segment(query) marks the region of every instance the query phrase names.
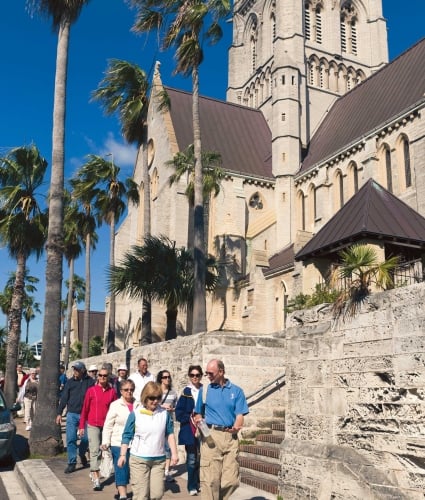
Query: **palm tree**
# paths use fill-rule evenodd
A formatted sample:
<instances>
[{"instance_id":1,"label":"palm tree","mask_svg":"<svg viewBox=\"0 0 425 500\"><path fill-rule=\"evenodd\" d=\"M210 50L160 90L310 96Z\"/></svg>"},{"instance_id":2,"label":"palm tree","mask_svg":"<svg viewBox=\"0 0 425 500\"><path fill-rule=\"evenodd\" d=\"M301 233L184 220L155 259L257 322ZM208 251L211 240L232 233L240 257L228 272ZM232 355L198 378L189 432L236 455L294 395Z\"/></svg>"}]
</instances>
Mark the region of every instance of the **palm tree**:
<instances>
[{"instance_id":1,"label":"palm tree","mask_svg":"<svg viewBox=\"0 0 425 500\"><path fill-rule=\"evenodd\" d=\"M189 201L189 205L191 214L189 218L188 247L191 247L193 240L193 220L194 198L194 166L195 162L194 155L194 147L192 143L185 151L176 153L172 160L165 163L175 168L175 172L169 177L169 182L170 186L179 181L182 176L189 176L185 193ZM207 232L208 225L209 205L209 200L212 194L215 198L219 194L221 187L221 180L225 177L225 172L221 166L222 162L220 153L211 151L202 152L203 178L203 193L205 220L204 221L204 232ZM208 243L206 239L205 244L205 251L207 251Z\"/></svg>"},{"instance_id":2,"label":"palm tree","mask_svg":"<svg viewBox=\"0 0 425 500\"><path fill-rule=\"evenodd\" d=\"M78 173L81 184L81 190L85 190L93 195L93 202L95 213L99 223L104 221L110 226L110 266L115 265L115 240L116 224L123 214L127 206L124 200L126 199L138 205L139 199L139 193L136 183L128 177L124 182L119 179L120 169L113 161L113 157L110 162L97 155L90 155L87 163L85 163ZM109 321L105 346L106 353L115 351L115 297L112 292L110 296Z\"/></svg>"},{"instance_id":3,"label":"palm tree","mask_svg":"<svg viewBox=\"0 0 425 500\"><path fill-rule=\"evenodd\" d=\"M150 187L147 144L148 129L147 116L149 101L149 83L145 72L138 66L122 60L112 59L109 63L105 77L93 93L93 99L98 101L102 104L104 111L107 115L118 114L122 133L127 142L137 144L138 150L136 168L139 160L139 153L141 148L143 196L143 217L144 237L150 236ZM150 344L152 340L151 327L151 306L148 296L143 298L142 319L142 334L141 345ZM166 100L163 96L161 106L165 106Z\"/></svg>"},{"instance_id":4,"label":"palm tree","mask_svg":"<svg viewBox=\"0 0 425 500\"><path fill-rule=\"evenodd\" d=\"M46 238L47 216L46 212L42 212L37 199L38 190L42 185L47 166L47 162L41 155L35 145L11 149L7 157L0 159L0 242L7 247L11 257L16 259L17 265L10 308L8 314L8 333L5 384L5 395L9 402L15 401L17 388L16 381L16 370L21 330L21 325L25 294L25 280L27 259L31 255L35 255L37 259L41 256Z\"/></svg>"},{"instance_id":5,"label":"palm tree","mask_svg":"<svg viewBox=\"0 0 425 500\"><path fill-rule=\"evenodd\" d=\"M89 334L90 322L91 300L91 250L95 249L98 238L96 232L96 218L93 212L94 208L95 191L87 186L81 173L83 166L69 182L72 188L72 196L81 206L83 209L76 214L79 228L84 239L85 243L85 304L83 326L82 353L82 357L87 358L89 350Z\"/></svg>"},{"instance_id":6,"label":"palm tree","mask_svg":"<svg viewBox=\"0 0 425 500\"><path fill-rule=\"evenodd\" d=\"M109 288L116 293L124 293L134 299L139 299L147 295L152 300L156 300L166 305L167 326L164 340L170 340L176 338L177 334L176 324L179 307L186 307L192 305L194 289L194 270L192 253L183 248L175 248L175 243L164 236L150 236L145 238L143 246L137 245L133 246L130 252L126 253L120 265L111 267L109 271ZM216 275L213 271L214 263L211 258L206 282L208 290L213 290L216 283Z\"/></svg>"},{"instance_id":7,"label":"palm tree","mask_svg":"<svg viewBox=\"0 0 425 500\"><path fill-rule=\"evenodd\" d=\"M372 285L383 290L393 287L393 283L392 272L398 263L398 257L394 256L380 263L376 251L371 246L364 244L355 244L339 252L340 264L333 269L330 276L330 287L342 289L333 306L335 317L352 318L357 314L362 304L370 294Z\"/></svg>"},{"instance_id":8,"label":"palm tree","mask_svg":"<svg viewBox=\"0 0 425 500\"><path fill-rule=\"evenodd\" d=\"M30 11L39 13L51 18L53 29L58 33L53 113L52 154L52 167L49 194L49 219L47 243L46 287L43 332L43 346L49 345L49 349L43 349L41 359L41 377L38 395L38 407L32 427L30 442L32 452L47 456L55 455L61 451L62 446L60 429L55 423L57 391L52 389L57 386L58 369L60 354L61 303L62 281L63 221L64 160L65 152L65 121L68 51L71 25L76 22L84 6L88 4L90 0L26 0Z\"/></svg>"},{"instance_id":9,"label":"palm tree","mask_svg":"<svg viewBox=\"0 0 425 500\"><path fill-rule=\"evenodd\" d=\"M81 218L85 215L80 213L78 204L72 198L70 193L66 191L65 196L66 202L64 218L64 255L68 263L69 271L69 278L66 283L68 288L67 301L66 307L67 313L66 340L64 356L64 363L67 368L69 358L71 325L74 291L76 287L74 283L75 278L74 271L74 266L75 260L82 254L82 245L84 238L80 225ZM84 285L84 293L85 291L85 283Z\"/></svg>"},{"instance_id":10,"label":"palm tree","mask_svg":"<svg viewBox=\"0 0 425 500\"><path fill-rule=\"evenodd\" d=\"M222 31L219 22L231 13L231 0L151 0L147 2L143 0L131 0L132 4L139 8L133 28L134 32L144 32L156 30L160 33L164 30L163 47L167 49L172 47L176 49L176 73L192 77L192 109L194 156L195 161L194 168L194 259L195 289L193 309L194 322L193 331L197 333L206 330L206 290L205 286L206 268L204 237L202 149L199 110L199 67L204 57L202 44L205 39L211 44L217 43L222 38ZM208 20L209 26L205 26Z\"/></svg>"},{"instance_id":11,"label":"palm tree","mask_svg":"<svg viewBox=\"0 0 425 500\"><path fill-rule=\"evenodd\" d=\"M30 296L26 296L24 300L23 317L26 323L26 335L25 344L28 344L29 334L29 325L32 320L36 318L36 313L41 314L40 305L39 303L34 301L34 298Z\"/></svg>"}]
</instances>

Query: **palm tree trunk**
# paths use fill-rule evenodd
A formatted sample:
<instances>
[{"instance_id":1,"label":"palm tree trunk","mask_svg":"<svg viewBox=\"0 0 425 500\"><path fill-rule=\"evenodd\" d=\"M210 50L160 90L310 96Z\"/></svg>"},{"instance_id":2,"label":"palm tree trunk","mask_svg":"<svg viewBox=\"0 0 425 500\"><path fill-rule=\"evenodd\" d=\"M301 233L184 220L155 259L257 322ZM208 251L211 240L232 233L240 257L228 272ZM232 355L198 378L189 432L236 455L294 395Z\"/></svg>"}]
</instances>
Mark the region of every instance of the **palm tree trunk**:
<instances>
[{"instance_id":1,"label":"palm tree trunk","mask_svg":"<svg viewBox=\"0 0 425 500\"><path fill-rule=\"evenodd\" d=\"M68 369L70 346L71 325L72 319L72 314L74 287L73 281L74 277L74 260L72 257L69 262L69 278L67 304L67 313L66 336L65 351L64 356L64 360L65 368Z\"/></svg>"},{"instance_id":2,"label":"palm tree trunk","mask_svg":"<svg viewBox=\"0 0 425 500\"><path fill-rule=\"evenodd\" d=\"M5 383L4 390L7 403L11 405L15 402L17 394L17 381L16 370L18 359L19 349L19 345L21 333L22 311L24 295L26 259L24 253L17 256L17 266L10 311L9 316L9 326L6 351L6 364Z\"/></svg>"},{"instance_id":3,"label":"palm tree trunk","mask_svg":"<svg viewBox=\"0 0 425 500\"><path fill-rule=\"evenodd\" d=\"M194 289L193 312L193 333L197 333L206 331L206 300L205 277L205 257L203 203L203 175L202 162L200 121L199 112L199 75L198 68L195 64L192 73L193 101L192 113L194 137L194 157L195 161L194 172Z\"/></svg>"},{"instance_id":4,"label":"palm tree trunk","mask_svg":"<svg viewBox=\"0 0 425 500\"><path fill-rule=\"evenodd\" d=\"M142 329L141 334L140 345L148 345L152 343L152 338L151 317L152 317L151 310L151 302L150 297L146 294L144 294L142 304Z\"/></svg>"},{"instance_id":5,"label":"palm tree trunk","mask_svg":"<svg viewBox=\"0 0 425 500\"><path fill-rule=\"evenodd\" d=\"M31 322L27 321L26 322L26 338L25 342L28 346L29 332L29 323Z\"/></svg>"},{"instance_id":6,"label":"palm tree trunk","mask_svg":"<svg viewBox=\"0 0 425 500\"><path fill-rule=\"evenodd\" d=\"M82 348L82 357L87 359L89 351L89 340L90 318L91 296L91 275L90 268L91 236L89 232L86 237L86 246L85 269L86 280L85 301L85 305L83 325Z\"/></svg>"},{"instance_id":7,"label":"palm tree trunk","mask_svg":"<svg viewBox=\"0 0 425 500\"><path fill-rule=\"evenodd\" d=\"M70 31L70 19L65 19L60 24L58 36L54 96L53 125L52 167L49 197L49 218L47 242L46 292L45 297L45 307L43 329L43 342L44 348L41 355L41 374L38 392L38 408L32 426L32 430L29 443L32 453L48 456L54 456L63 450L60 427L55 424L57 400L58 369L60 357L61 297L62 280L63 242L63 204L64 170L65 120L68 53Z\"/></svg>"},{"instance_id":8,"label":"palm tree trunk","mask_svg":"<svg viewBox=\"0 0 425 500\"><path fill-rule=\"evenodd\" d=\"M106 353L115 352L115 300L115 295L111 290L110 294L109 305L109 318L107 334L107 338ZM114 214L111 214L110 233L110 267L114 266L115 262L115 218Z\"/></svg>"},{"instance_id":9,"label":"palm tree trunk","mask_svg":"<svg viewBox=\"0 0 425 500\"><path fill-rule=\"evenodd\" d=\"M166 326L165 339L166 341L171 340L177 338L177 328L176 330L177 317L178 313L177 308L173 307L167 307L166 314L167 322Z\"/></svg>"}]
</instances>

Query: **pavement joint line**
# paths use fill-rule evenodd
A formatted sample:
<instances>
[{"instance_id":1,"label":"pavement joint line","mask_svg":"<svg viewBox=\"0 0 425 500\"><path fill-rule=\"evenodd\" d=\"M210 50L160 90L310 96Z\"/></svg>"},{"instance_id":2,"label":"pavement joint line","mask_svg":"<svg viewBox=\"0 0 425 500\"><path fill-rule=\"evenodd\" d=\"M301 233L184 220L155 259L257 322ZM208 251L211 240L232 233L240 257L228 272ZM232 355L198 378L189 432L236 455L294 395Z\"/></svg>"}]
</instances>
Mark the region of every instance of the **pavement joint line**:
<instances>
[{"instance_id":1,"label":"pavement joint line","mask_svg":"<svg viewBox=\"0 0 425 500\"><path fill-rule=\"evenodd\" d=\"M15 467L21 481L25 487L30 499L37 500L75 500L75 499L46 464L43 459L31 459L17 462Z\"/></svg>"}]
</instances>

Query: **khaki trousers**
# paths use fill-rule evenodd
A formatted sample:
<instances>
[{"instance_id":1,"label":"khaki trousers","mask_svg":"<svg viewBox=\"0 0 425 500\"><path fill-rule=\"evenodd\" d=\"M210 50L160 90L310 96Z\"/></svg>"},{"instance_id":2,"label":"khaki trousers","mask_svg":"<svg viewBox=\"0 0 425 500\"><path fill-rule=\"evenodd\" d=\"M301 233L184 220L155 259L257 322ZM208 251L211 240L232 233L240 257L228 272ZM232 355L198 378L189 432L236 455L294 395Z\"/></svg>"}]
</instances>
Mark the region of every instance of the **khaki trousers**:
<instances>
[{"instance_id":1,"label":"khaki trousers","mask_svg":"<svg viewBox=\"0 0 425 500\"><path fill-rule=\"evenodd\" d=\"M158 500L162 499L164 492L164 482L165 460L146 460L130 455L129 465L130 467L130 480L133 493L133 500Z\"/></svg>"},{"instance_id":2,"label":"khaki trousers","mask_svg":"<svg viewBox=\"0 0 425 500\"><path fill-rule=\"evenodd\" d=\"M227 500L239 486L239 466L237 461L239 450L238 440L230 433L211 429L211 435L208 439L202 438L201 450L200 466L201 500Z\"/></svg>"}]
</instances>

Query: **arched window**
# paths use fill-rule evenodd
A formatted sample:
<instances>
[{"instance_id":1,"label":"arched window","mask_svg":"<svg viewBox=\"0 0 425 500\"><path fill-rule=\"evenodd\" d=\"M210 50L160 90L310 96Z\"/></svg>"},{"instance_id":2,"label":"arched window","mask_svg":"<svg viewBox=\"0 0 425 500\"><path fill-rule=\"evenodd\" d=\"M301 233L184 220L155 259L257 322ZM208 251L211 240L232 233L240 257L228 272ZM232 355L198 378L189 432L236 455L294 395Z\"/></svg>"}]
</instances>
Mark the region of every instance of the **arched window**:
<instances>
[{"instance_id":1,"label":"arched window","mask_svg":"<svg viewBox=\"0 0 425 500\"><path fill-rule=\"evenodd\" d=\"M411 168L410 155L410 148L408 139L405 136L402 141L403 155L404 173L405 177L405 181L406 187L410 187L412 184Z\"/></svg>"},{"instance_id":2,"label":"arched window","mask_svg":"<svg viewBox=\"0 0 425 500\"><path fill-rule=\"evenodd\" d=\"M154 200L157 198L158 194L159 177L158 172L156 168L154 168L154 169L151 176L151 199Z\"/></svg>"},{"instance_id":3,"label":"arched window","mask_svg":"<svg viewBox=\"0 0 425 500\"><path fill-rule=\"evenodd\" d=\"M356 193L358 192L358 169L356 163L353 161L351 161L348 167L348 178L349 180L348 184L349 184L347 191L347 198L352 196Z\"/></svg>"},{"instance_id":4,"label":"arched window","mask_svg":"<svg viewBox=\"0 0 425 500\"><path fill-rule=\"evenodd\" d=\"M314 184L311 184L308 190L308 221L306 221L306 225L309 229L313 229L315 220L317 219L317 197L316 188Z\"/></svg>"},{"instance_id":5,"label":"arched window","mask_svg":"<svg viewBox=\"0 0 425 500\"><path fill-rule=\"evenodd\" d=\"M340 24L340 28L341 50L344 53L356 55L357 53L357 32L356 25L358 17L357 12L351 0L347 0L341 7Z\"/></svg>"},{"instance_id":6,"label":"arched window","mask_svg":"<svg viewBox=\"0 0 425 500\"><path fill-rule=\"evenodd\" d=\"M342 172L338 169L334 175L333 192L333 196L334 202L335 212L339 210L344 204L344 182Z\"/></svg>"},{"instance_id":7,"label":"arched window","mask_svg":"<svg viewBox=\"0 0 425 500\"><path fill-rule=\"evenodd\" d=\"M302 190L299 190L297 196L297 206L298 208L297 212L298 217L298 226L300 230L305 231L306 229L306 213L305 200L305 196Z\"/></svg>"},{"instance_id":8,"label":"arched window","mask_svg":"<svg viewBox=\"0 0 425 500\"><path fill-rule=\"evenodd\" d=\"M384 148L384 158L386 177L387 188L392 194L393 190L392 180L391 159L391 152L389 146L386 145Z\"/></svg>"},{"instance_id":9,"label":"arched window","mask_svg":"<svg viewBox=\"0 0 425 500\"><path fill-rule=\"evenodd\" d=\"M250 44L251 56L251 60L252 70L255 71L257 66L257 42L258 36L257 29L257 25L256 20L252 25L251 29Z\"/></svg>"},{"instance_id":10,"label":"arched window","mask_svg":"<svg viewBox=\"0 0 425 500\"><path fill-rule=\"evenodd\" d=\"M321 14L323 7L321 0L306 0L304 6L304 24L305 38L321 45L322 41L322 18Z\"/></svg>"}]
</instances>

